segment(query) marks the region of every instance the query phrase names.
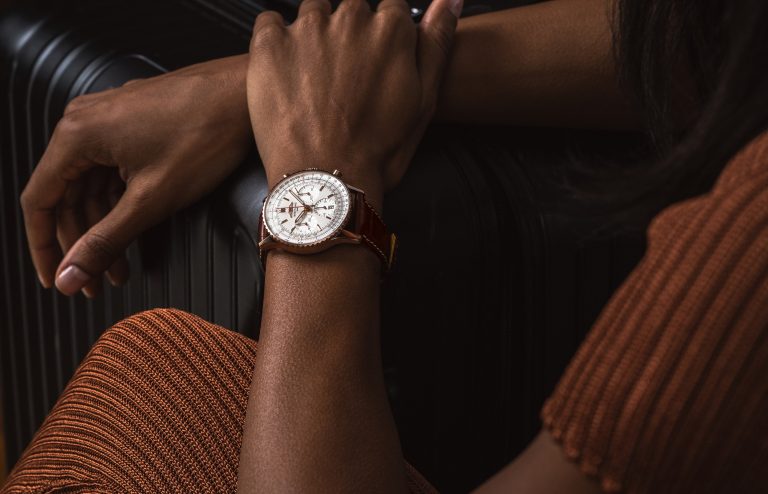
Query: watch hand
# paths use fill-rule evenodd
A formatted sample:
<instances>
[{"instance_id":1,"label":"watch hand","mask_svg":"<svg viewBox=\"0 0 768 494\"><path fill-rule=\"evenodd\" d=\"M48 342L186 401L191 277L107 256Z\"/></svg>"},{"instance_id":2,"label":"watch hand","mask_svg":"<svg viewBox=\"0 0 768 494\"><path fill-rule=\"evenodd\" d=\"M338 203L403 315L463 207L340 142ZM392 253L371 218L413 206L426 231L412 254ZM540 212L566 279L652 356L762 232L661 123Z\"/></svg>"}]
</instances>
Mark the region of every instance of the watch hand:
<instances>
[{"instance_id":1,"label":"watch hand","mask_svg":"<svg viewBox=\"0 0 768 494\"><path fill-rule=\"evenodd\" d=\"M299 196L294 190L289 190L289 191L304 207L308 206Z\"/></svg>"},{"instance_id":2,"label":"watch hand","mask_svg":"<svg viewBox=\"0 0 768 494\"><path fill-rule=\"evenodd\" d=\"M295 223L297 225L299 225L302 219L307 215L307 211L305 210L296 218Z\"/></svg>"}]
</instances>

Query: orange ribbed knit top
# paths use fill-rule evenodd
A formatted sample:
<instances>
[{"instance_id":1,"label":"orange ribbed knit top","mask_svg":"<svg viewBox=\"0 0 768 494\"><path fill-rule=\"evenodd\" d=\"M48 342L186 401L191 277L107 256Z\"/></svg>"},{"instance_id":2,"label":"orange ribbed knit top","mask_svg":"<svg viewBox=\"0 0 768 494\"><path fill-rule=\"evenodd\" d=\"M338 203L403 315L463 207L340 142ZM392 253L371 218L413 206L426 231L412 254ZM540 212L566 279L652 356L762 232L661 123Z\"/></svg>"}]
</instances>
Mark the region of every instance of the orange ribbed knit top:
<instances>
[{"instance_id":1,"label":"orange ribbed knit top","mask_svg":"<svg viewBox=\"0 0 768 494\"><path fill-rule=\"evenodd\" d=\"M585 473L598 477L605 492L648 493L768 493L768 131L753 141L727 165L710 193L669 206L654 219L648 230L648 247L645 257L611 299L541 412L544 425Z\"/></svg>"}]
</instances>

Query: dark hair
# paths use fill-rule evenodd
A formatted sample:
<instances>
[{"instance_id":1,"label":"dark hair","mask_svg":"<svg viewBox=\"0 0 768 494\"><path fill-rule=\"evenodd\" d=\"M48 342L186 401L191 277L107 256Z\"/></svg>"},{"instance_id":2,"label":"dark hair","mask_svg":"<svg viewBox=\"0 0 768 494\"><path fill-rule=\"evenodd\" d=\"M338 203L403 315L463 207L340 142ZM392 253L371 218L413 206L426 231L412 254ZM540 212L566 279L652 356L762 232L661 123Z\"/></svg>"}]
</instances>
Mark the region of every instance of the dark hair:
<instances>
[{"instance_id":1,"label":"dark hair","mask_svg":"<svg viewBox=\"0 0 768 494\"><path fill-rule=\"evenodd\" d=\"M709 189L730 158L768 126L768 0L619 0L616 8L614 41L620 81L638 100L645 113L650 135L659 157L654 163L639 169L635 167L622 171L619 177L607 178L596 186L610 190L611 215L618 215L624 223L628 221L644 223L668 204L703 193Z\"/></svg>"}]
</instances>

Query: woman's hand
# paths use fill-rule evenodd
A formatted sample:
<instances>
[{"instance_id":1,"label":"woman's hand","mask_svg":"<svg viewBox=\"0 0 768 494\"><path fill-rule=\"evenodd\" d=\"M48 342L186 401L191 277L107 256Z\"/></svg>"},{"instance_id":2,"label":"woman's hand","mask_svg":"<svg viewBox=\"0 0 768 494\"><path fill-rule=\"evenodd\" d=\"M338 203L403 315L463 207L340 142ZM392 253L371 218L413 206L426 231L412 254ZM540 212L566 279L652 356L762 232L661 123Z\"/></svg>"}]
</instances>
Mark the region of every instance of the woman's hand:
<instances>
[{"instance_id":1,"label":"woman's hand","mask_svg":"<svg viewBox=\"0 0 768 494\"><path fill-rule=\"evenodd\" d=\"M48 147L21 197L27 234L33 261L42 284L48 288L54 283L63 294L71 295L82 289L86 295L95 296L105 270L113 284L122 284L129 274L123 251L141 232L208 193L239 165L252 144L245 95L245 57L233 57L194 66L158 77L134 82L117 89L80 97L71 102L56 129Z\"/></svg>"},{"instance_id":2,"label":"woman's hand","mask_svg":"<svg viewBox=\"0 0 768 494\"><path fill-rule=\"evenodd\" d=\"M461 7L461 0L435 0L418 26L411 19L408 4L403 0L382 0L374 13L364 0L343 0L333 15L328 0L303 0L296 22L287 27L279 14L267 11L257 18L251 45L247 87L250 114L256 142L265 165L269 182L274 185L283 174L313 167L329 170L340 169L349 183L363 188L376 203L383 191L397 184L405 172L415 148L435 110L439 88Z\"/></svg>"}]
</instances>

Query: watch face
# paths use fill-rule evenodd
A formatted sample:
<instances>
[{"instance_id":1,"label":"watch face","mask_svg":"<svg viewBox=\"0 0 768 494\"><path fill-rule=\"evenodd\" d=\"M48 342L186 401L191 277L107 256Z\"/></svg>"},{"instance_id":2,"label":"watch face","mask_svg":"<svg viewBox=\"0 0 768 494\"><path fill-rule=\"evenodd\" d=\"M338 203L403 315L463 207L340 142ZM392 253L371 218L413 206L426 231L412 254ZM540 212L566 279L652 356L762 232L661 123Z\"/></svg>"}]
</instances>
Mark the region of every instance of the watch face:
<instances>
[{"instance_id":1,"label":"watch face","mask_svg":"<svg viewBox=\"0 0 768 494\"><path fill-rule=\"evenodd\" d=\"M302 246L311 246L322 242L334 236L346 222L350 209L350 192L342 181L332 174L321 171L304 171L291 176L280 182L268 197L264 206L263 217L267 230L277 240L291 245Z\"/></svg>"}]
</instances>

